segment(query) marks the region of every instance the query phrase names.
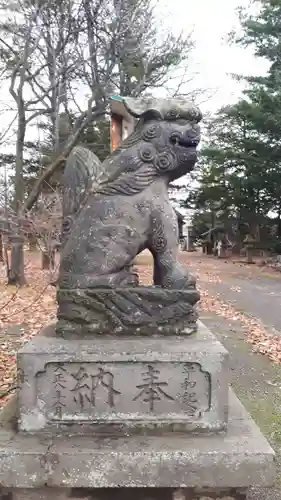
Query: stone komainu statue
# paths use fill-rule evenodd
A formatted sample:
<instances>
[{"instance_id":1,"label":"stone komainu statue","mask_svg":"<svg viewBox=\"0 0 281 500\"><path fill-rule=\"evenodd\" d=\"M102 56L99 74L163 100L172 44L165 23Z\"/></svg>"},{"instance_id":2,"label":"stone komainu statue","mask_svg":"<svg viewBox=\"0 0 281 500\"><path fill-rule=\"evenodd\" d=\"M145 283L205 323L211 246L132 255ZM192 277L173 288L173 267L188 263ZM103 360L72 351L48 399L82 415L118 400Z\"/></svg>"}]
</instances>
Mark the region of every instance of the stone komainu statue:
<instances>
[{"instance_id":1,"label":"stone komainu statue","mask_svg":"<svg viewBox=\"0 0 281 500\"><path fill-rule=\"evenodd\" d=\"M58 311L57 334L67 337L73 335L125 334L146 335L153 334L190 333L196 329L196 313L193 308L199 298L194 281L177 261L178 243L178 228L176 216L168 197L168 184L193 169L197 158L196 150L200 139L199 123L201 114L197 107L181 99L161 100L124 98L124 103L129 112L139 120L133 133L102 163L87 148L79 147L74 149L68 160L64 175L63 202L63 241L57 293ZM133 271L132 262L138 254L146 248L152 253L154 261L153 286L140 286L137 274Z\"/></svg>"}]
</instances>

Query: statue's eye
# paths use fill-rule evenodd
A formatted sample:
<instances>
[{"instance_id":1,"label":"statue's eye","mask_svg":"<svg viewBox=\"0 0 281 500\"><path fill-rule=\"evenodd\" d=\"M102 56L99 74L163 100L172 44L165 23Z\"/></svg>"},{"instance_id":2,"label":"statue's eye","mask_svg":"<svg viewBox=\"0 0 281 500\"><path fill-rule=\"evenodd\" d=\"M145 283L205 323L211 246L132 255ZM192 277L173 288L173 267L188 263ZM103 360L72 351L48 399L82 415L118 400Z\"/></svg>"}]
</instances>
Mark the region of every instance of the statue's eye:
<instances>
[{"instance_id":1,"label":"statue's eye","mask_svg":"<svg viewBox=\"0 0 281 500\"><path fill-rule=\"evenodd\" d=\"M176 124L180 126L185 126L189 128L189 122L188 124L187 120L183 119L177 119ZM190 127L191 129L191 124Z\"/></svg>"}]
</instances>

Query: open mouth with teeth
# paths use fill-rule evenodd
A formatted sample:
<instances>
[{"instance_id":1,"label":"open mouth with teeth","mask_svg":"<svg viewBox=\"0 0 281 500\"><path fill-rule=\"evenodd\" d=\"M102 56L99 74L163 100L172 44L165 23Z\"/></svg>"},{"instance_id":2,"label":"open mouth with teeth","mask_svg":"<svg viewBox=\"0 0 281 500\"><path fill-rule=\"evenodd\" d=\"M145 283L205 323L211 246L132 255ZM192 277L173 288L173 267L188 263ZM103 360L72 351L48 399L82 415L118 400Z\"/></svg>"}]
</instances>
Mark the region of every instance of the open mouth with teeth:
<instances>
[{"instance_id":1,"label":"open mouth with teeth","mask_svg":"<svg viewBox=\"0 0 281 500\"><path fill-rule=\"evenodd\" d=\"M170 142L174 145L179 146L185 148L195 148L198 146L199 142L199 140L193 139L183 139L177 136L173 136L170 138Z\"/></svg>"}]
</instances>

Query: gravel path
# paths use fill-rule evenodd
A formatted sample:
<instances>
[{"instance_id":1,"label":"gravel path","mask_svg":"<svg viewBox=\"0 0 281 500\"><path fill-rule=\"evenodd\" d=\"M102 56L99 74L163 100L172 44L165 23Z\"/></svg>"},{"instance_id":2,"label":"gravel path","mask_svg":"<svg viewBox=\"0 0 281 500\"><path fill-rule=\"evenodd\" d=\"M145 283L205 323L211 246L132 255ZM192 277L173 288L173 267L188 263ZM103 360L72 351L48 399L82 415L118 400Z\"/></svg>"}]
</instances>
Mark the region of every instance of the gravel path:
<instances>
[{"instance_id":1,"label":"gravel path","mask_svg":"<svg viewBox=\"0 0 281 500\"><path fill-rule=\"evenodd\" d=\"M264 277L251 278L251 281L247 278L235 278L229 277L221 283L211 283L207 285L208 290L213 294L218 294L219 298L229 303L234 306L236 310L243 312L261 320L263 324L277 331L274 333L281 335L281 281L276 280Z\"/></svg>"},{"instance_id":2,"label":"gravel path","mask_svg":"<svg viewBox=\"0 0 281 500\"><path fill-rule=\"evenodd\" d=\"M274 333L281 336L281 273L275 272L265 268L262 269L255 266L247 266L213 258L204 256L199 253L181 253L181 259L193 274L197 275L198 283L213 296L215 296L222 301L230 304L238 311L258 319Z\"/></svg>"}]
</instances>

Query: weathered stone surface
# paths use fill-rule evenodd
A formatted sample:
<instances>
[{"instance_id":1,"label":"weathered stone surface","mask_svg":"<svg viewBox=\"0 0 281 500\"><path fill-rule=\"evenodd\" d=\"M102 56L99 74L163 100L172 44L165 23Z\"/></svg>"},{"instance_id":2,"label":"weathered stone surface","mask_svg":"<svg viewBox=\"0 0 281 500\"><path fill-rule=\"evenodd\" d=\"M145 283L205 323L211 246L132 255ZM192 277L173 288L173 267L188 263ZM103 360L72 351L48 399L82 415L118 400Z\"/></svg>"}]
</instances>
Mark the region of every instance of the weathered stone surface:
<instances>
[{"instance_id":1,"label":"weathered stone surface","mask_svg":"<svg viewBox=\"0 0 281 500\"><path fill-rule=\"evenodd\" d=\"M71 493L70 489L60 488L37 488L33 489L19 489L11 491L13 496L11 500L66 500L70 498L70 493ZM76 500L76 499L72 497L72 500ZM83 500L87 500L86 496Z\"/></svg>"},{"instance_id":2,"label":"weathered stone surface","mask_svg":"<svg viewBox=\"0 0 281 500\"><path fill-rule=\"evenodd\" d=\"M181 496L177 496L177 490L170 488L131 488L89 489L76 489L52 488L47 487L38 489L13 489L0 492L0 500L90 500L129 500L133 497L136 500L225 500L246 500L246 494L243 495L239 493L232 492L231 496L221 494L220 490L213 489L210 493L211 496L201 496L200 493L188 489L182 489Z\"/></svg>"},{"instance_id":3,"label":"weathered stone surface","mask_svg":"<svg viewBox=\"0 0 281 500\"><path fill-rule=\"evenodd\" d=\"M187 336L196 331L197 327L196 323L198 316L194 306L201 296L196 289L194 281L190 280L189 288L181 290L142 286L125 288L117 287L111 289L97 288L86 290L77 289L71 290L57 290L57 299L60 305L58 314L59 322L56 328L58 336L64 338L90 338L107 334L122 336L150 336L156 333L160 335L175 335L179 334ZM85 319L88 323L85 328Z\"/></svg>"},{"instance_id":4,"label":"weathered stone surface","mask_svg":"<svg viewBox=\"0 0 281 500\"><path fill-rule=\"evenodd\" d=\"M151 329L160 333L176 334L182 331L195 332L197 317L193 307L200 298L194 282L184 267L178 261L178 229L177 218L168 196L168 183L193 170L197 157L197 148L200 138L199 123L202 117L198 108L182 98L168 100L144 98L138 100L123 98L124 104L129 113L139 120L133 133L102 163L88 150L80 146L74 149L68 159L64 174L63 215L63 242L57 292L58 312L57 334L64 337L75 335L80 338L85 335L118 334L137 335L152 334ZM145 248L150 250L154 259L153 287L141 287L137 276L132 267L133 260Z\"/></svg>"},{"instance_id":5,"label":"weathered stone surface","mask_svg":"<svg viewBox=\"0 0 281 500\"><path fill-rule=\"evenodd\" d=\"M104 487L203 487L207 485L211 488L245 488L254 484L258 486L271 486L275 479L274 452L235 396L230 392L230 417L227 435L197 436L178 435L153 437L136 436L128 438L115 438L73 437L67 440L65 436L50 438L20 435L4 427L0 432L0 482L3 487L34 488L41 488L45 486L58 487L87 487L91 488Z\"/></svg>"},{"instance_id":6,"label":"weathered stone surface","mask_svg":"<svg viewBox=\"0 0 281 500\"><path fill-rule=\"evenodd\" d=\"M228 387L227 352L206 327L200 323L198 334L188 338L180 337L166 337L164 343L161 337L145 338L96 338L94 344L92 340L64 340L48 336L42 336L35 338L25 345L18 355L18 368L20 377L19 404L19 430L28 432L51 431L55 432L82 433L133 433L137 432L155 434L167 431L198 431L213 432L225 430L227 421Z\"/></svg>"},{"instance_id":7,"label":"weathered stone surface","mask_svg":"<svg viewBox=\"0 0 281 500\"><path fill-rule=\"evenodd\" d=\"M85 488L77 489L52 488L46 487L38 489L16 489L12 490L1 497L0 492L0 500L79 500L130 500L132 497L136 500L246 500L246 496L239 493L232 492L231 496L222 494L219 489L210 490L210 496L202 495L198 492L188 489L182 489L179 497L178 491L171 488L157 488L153 489L149 488L123 488L89 489Z\"/></svg>"}]
</instances>

